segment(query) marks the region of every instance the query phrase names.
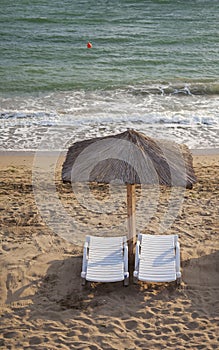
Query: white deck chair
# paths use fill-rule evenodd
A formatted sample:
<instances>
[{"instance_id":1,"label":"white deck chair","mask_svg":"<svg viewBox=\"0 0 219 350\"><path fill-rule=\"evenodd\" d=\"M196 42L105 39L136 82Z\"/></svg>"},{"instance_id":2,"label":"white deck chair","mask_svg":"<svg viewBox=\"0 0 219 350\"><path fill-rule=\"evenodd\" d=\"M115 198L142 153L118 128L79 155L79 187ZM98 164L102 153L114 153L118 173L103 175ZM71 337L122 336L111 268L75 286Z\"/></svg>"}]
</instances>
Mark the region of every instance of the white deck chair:
<instances>
[{"instance_id":1,"label":"white deck chair","mask_svg":"<svg viewBox=\"0 0 219 350\"><path fill-rule=\"evenodd\" d=\"M139 234L136 246L136 248L134 278L135 284L139 280L147 282L167 282L176 281L179 285L181 277L180 268L180 247L177 235L159 235Z\"/></svg>"},{"instance_id":2,"label":"white deck chair","mask_svg":"<svg viewBox=\"0 0 219 350\"><path fill-rule=\"evenodd\" d=\"M87 236L84 246L82 269L81 276L83 286L87 281L100 282L109 282L124 281L124 285L128 285L129 278L128 265L128 252L127 237L105 237Z\"/></svg>"}]
</instances>

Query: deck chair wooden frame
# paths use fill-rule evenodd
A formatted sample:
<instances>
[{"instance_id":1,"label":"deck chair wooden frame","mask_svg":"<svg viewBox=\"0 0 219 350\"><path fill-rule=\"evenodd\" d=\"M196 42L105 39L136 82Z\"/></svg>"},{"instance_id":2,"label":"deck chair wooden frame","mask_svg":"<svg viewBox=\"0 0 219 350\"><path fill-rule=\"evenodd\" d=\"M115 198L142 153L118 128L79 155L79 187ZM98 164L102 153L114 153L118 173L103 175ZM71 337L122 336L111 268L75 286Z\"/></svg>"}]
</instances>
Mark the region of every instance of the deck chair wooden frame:
<instances>
[{"instance_id":1,"label":"deck chair wooden frame","mask_svg":"<svg viewBox=\"0 0 219 350\"><path fill-rule=\"evenodd\" d=\"M127 239L125 236L119 237L108 237L86 236L83 253L83 257L81 277L82 277L82 284L85 285L86 281L93 282L111 282L124 281L124 285L128 285L129 281L128 262L128 250Z\"/></svg>"},{"instance_id":2,"label":"deck chair wooden frame","mask_svg":"<svg viewBox=\"0 0 219 350\"><path fill-rule=\"evenodd\" d=\"M176 281L177 285L181 282L180 261L180 245L178 241L178 235L161 235L139 234L136 245L135 263L134 276L134 283L138 283L138 280L146 282L169 282Z\"/></svg>"}]
</instances>

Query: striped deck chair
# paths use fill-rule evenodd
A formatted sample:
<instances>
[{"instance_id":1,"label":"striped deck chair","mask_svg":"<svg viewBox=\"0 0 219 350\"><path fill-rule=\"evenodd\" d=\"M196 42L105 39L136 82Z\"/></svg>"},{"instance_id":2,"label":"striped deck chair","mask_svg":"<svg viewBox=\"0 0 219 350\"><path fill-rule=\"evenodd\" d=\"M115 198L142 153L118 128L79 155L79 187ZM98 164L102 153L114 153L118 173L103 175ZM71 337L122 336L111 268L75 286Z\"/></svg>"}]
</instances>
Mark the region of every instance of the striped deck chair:
<instances>
[{"instance_id":1,"label":"striped deck chair","mask_svg":"<svg viewBox=\"0 0 219 350\"><path fill-rule=\"evenodd\" d=\"M139 234L137 239L135 260L134 279L135 284L139 280L147 282L167 282L176 281L178 285L181 279L180 264L180 247L177 235L159 235Z\"/></svg>"},{"instance_id":2,"label":"striped deck chair","mask_svg":"<svg viewBox=\"0 0 219 350\"><path fill-rule=\"evenodd\" d=\"M124 285L128 285L129 280L128 263L128 252L127 237L105 237L87 236L84 246L82 268L81 276L82 278L82 284L85 285L86 281L101 282L109 282L124 281Z\"/></svg>"}]
</instances>

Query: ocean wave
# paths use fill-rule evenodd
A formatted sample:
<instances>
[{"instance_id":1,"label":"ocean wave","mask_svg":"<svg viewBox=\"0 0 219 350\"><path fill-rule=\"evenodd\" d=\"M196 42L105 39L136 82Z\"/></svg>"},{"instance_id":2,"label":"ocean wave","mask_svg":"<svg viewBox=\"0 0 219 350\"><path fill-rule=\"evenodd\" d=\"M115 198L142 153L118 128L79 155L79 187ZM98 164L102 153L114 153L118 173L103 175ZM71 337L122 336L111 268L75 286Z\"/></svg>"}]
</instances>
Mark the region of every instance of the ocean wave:
<instances>
[{"instance_id":1,"label":"ocean wave","mask_svg":"<svg viewBox=\"0 0 219 350\"><path fill-rule=\"evenodd\" d=\"M87 124L94 125L100 123L123 123L160 124L199 125L218 125L219 121L219 95L198 95L192 94L196 87L187 84L182 86L176 85L153 85L147 86L130 86L120 89L86 91L82 90L50 93L36 96L28 95L4 98L0 97L0 119L1 123L15 125L73 125Z\"/></svg>"},{"instance_id":2,"label":"ocean wave","mask_svg":"<svg viewBox=\"0 0 219 350\"><path fill-rule=\"evenodd\" d=\"M178 114L171 116L148 115L138 116L109 116L111 115L100 117L91 116L83 119L75 117L72 115L60 115L52 113L51 114L42 112L31 113L9 112L0 112L0 120L6 124L4 125L23 126L33 125L38 126L64 126L93 125L103 123L107 123L111 124L116 123L132 123L152 125L154 124L181 125L219 125L219 119L212 116L183 116Z\"/></svg>"},{"instance_id":3,"label":"ocean wave","mask_svg":"<svg viewBox=\"0 0 219 350\"><path fill-rule=\"evenodd\" d=\"M35 150L55 150L66 151L70 145L74 142L97 137L109 136L115 134L126 131L128 127L141 132L150 137L170 140L185 144L189 147L194 149L203 148L219 148L218 139L219 128L211 125L193 125L193 126L174 124L162 124L162 128L160 124L155 124L151 125L138 122L130 121L126 123L119 121L119 122L110 123L82 124L77 126L67 125L50 125L38 126L34 125L22 126L18 126L14 127L9 125L2 130L0 136L0 150L20 150L24 151Z\"/></svg>"},{"instance_id":4,"label":"ocean wave","mask_svg":"<svg viewBox=\"0 0 219 350\"><path fill-rule=\"evenodd\" d=\"M158 95L170 95L185 96L200 95L202 96L207 95L219 95L219 83L215 82L192 83L170 83L162 83L151 84L147 84L137 87L131 87L128 89L129 93L136 95L149 95L153 94Z\"/></svg>"}]
</instances>

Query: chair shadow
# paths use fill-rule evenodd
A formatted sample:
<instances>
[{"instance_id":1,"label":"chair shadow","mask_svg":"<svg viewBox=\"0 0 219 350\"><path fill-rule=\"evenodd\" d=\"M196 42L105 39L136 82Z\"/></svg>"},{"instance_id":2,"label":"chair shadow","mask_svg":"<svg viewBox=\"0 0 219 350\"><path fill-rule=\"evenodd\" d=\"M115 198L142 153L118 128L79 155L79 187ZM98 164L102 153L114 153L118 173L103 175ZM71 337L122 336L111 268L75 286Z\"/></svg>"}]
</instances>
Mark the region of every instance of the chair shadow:
<instances>
[{"instance_id":1,"label":"chair shadow","mask_svg":"<svg viewBox=\"0 0 219 350\"><path fill-rule=\"evenodd\" d=\"M34 280L31 284L35 286L36 291L34 295L25 295L24 291L30 287L30 284L24 285L10 295L8 301L19 302L21 306L28 299L32 302L22 308L29 311L30 319L41 316L46 319L59 320L61 311L63 319L69 317L69 312L74 316L86 312L93 314L113 316L118 317L121 313L130 314L137 314L145 318L145 308L155 308L161 301L165 306L168 302L175 303L183 298L186 308L180 312L194 312L196 309L200 315L204 314L203 310L207 310L208 316L215 317L219 310L218 302L219 282L218 276L219 268L219 251L211 254L182 262L182 285L178 288L172 283L144 283L140 282L137 284L130 283L128 287L123 287L123 282L103 283L89 283L85 286L82 286L81 274L82 260L82 255L77 255L60 260L54 260L49 262L49 266L46 273L43 278Z\"/></svg>"},{"instance_id":2,"label":"chair shadow","mask_svg":"<svg viewBox=\"0 0 219 350\"><path fill-rule=\"evenodd\" d=\"M144 283L140 282L137 284L130 283L128 287L124 286L123 281L119 282L106 283L94 282L87 282L85 286L82 285L81 273L82 263L82 255L68 258L64 260L59 260L51 261L45 277L41 281L40 286L32 299L33 303L32 307L33 317L41 308L45 314L45 309L50 310L81 312L85 312L103 314L110 316L117 316L121 313L118 310L118 305L125 309L126 313L138 312L157 299L169 297L172 301L179 293L179 289L176 288L175 283L166 283L158 284ZM54 319L54 312L51 318ZM47 312L49 318L50 312Z\"/></svg>"}]
</instances>

